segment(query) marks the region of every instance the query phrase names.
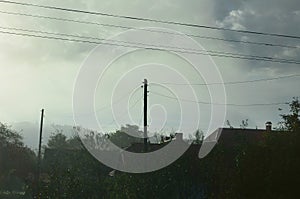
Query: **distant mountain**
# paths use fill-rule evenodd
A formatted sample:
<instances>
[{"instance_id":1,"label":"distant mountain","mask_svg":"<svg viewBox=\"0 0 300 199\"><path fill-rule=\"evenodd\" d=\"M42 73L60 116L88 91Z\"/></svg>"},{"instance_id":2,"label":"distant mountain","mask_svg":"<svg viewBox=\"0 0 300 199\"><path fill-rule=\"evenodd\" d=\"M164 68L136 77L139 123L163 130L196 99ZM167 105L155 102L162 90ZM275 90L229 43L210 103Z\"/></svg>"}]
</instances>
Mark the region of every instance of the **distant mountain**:
<instances>
[{"instance_id":1,"label":"distant mountain","mask_svg":"<svg viewBox=\"0 0 300 199\"><path fill-rule=\"evenodd\" d=\"M18 123L13 123L11 124L12 128L18 132L23 136L23 140L24 144L32 149L33 149L36 153L38 149L39 135L39 123L25 122L16 122ZM69 138L75 135L76 135L76 133L71 125L45 124L43 127L43 134L42 145L47 145L49 139L51 135L57 133L57 132L61 132ZM149 140L152 143L157 143L160 141L160 137L150 137ZM93 130L82 128L82 132L88 131L87 132L91 131Z\"/></svg>"},{"instance_id":2,"label":"distant mountain","mask_svg":"<svg viewBox=\"0 0 300 199\"><path fill-rule=\"evenodd\" d=\"M24 144L33 149L36 151L38 147L39 137L39 123L25 122L17 122L19 123L15 123L11 124L12 128L13 129L20 133L23 137ZM62 125L52 124L50 125L44 125L43 130L43 134L42 145L46 145L49 139L50 135L55 133L58 131L62 131L62 133L68 137L75 135L75 133L73 129L73 126L67 125Z\"/></svg>"}]
</instances>

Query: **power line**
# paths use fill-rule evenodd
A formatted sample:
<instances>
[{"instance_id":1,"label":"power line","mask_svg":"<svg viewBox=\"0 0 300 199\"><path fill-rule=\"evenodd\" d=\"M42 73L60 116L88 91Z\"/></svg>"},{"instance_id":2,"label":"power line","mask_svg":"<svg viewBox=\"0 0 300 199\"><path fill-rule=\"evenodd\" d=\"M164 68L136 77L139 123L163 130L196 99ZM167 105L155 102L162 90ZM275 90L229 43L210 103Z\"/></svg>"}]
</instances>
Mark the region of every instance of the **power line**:
<instances>
[{"instance_id":1,"label":"power line","mask_svg":"<svg viewBox=\"0 0 300 199\"><path fill-rule=\"evenodd\" d=\"M125 116L126 113L128 113L128 111L135 107L138 103L139 102L143 99L143 96L142 96L136 100L129 108L120 114L119 114L121 118ZM111 128L111 126L108 126L111 125L115 122L115 118L113 118L113 120L111 122L107 123L107 125L106 126L102 126L102 128ZM111 107L108 105L103 107L102 107L95 112L97 112L107 108L107 107ZM123 98L119 98L113 105L118 103L124 99L125 98L121 99ZM84 117L88 114L86 112L85 114L81 115L83 114L79 115L79 117ZM128 95L130 92L127 93L123 95L124 96L126 96L126 94Z\"/></svg>"},{"instance_id":2,"label":"power line","mask_svg":"<svg viewBox=\"0 0 300 199\"><path fill-rule=\"evenodd\" d=\"M36 15L24 13L14 12L9 12L0 10L0 13L5 14L21 16L31 17L36 18L44 19L48 19L60 21L71 22L75 23L86 24L102 26L112 27L116 28L131 29L135 29L135 27L130 27L118 25L102 23L86 21L82 20L66 19L68 18L53 17L42 15ZM137 27L136 29L138 29Z\"/></svg>"},{"instance_id":3,"label":"power line","mask_svg":"<svg viewBox=\"0 0 300 199\"><path fill-rule=\"evenodd\" d=\"M119 117L121 118L124 117L125 114L129 112L128 111L135 107L138 103L139 102L143 99L143 96L142 96L136 100L129 108L128 106L128 109L121 113ZM113 120L111 122L107 123L107 125L105 126L100 126L103 128L111 128L111 126L108 126L111 125L115 122L115 118L113 118ZM115 104L119 103L119 101L122 101L120 97ZM96 111L100 111L100 109L104 109L108 107L105 106ZM80 117L83 116L83 115L80 115ZM131 92L127 93L128 94ZM85 115L87 114L83 114Z\"/></svg>"},{"instance_id":4,"label":"power line","mask_svg":"<svg viewBox=\"0 0 300 199\"><path fill-rule=\"evenodd\" d=\"M293 74L295 75L282 76L270 78L258 79L251 80L239 81L224 82L206 83L180 83L164 82L159 84L172 85L197 85L201 86L216 85L232 85L239 84L252 83L257 82L270 81L275 80L288 78L299 77L300 75L300 74Z\"/></svg>"},{"instance_id":5,"label":"power line","mask_svg":"<svg viewBox=\"0 0 300 199\"><path fill-rule=\"evenodd\" d=\"M129 106L127 110L122 113L121 113L119 117L121 117L122 118L125 114L129 112L129 110L130 110L136 106L138 102L140 102L143 98L144 97L140 97L139 99L138 97L138 101L137 99L130 107ZM115 122L115 118L113 118L113 120L109 123L107 124L109 125L113 124Z\"/></svg>"},{"instance_id":6,"label":"power line","mask_svg":"<svg viewBox=\"0 0 300 199\"><path fill-rule=\"evenodd\" d=\"M80 115L76 115L76 117L85 117L89 115L95 114L96 112L100 112L108 108L110 108L114 105L118 104L119 103L125 99L126 99L126 95L127 96L132 92L136 92L134 91L131 91L124 93L124 95L123 95L119 98L116 100L115 101L115 102L111 104L107 104L99 108L93 112L85 113L81 113ZM69 115L67 116L63 116L63 118L71 118L75 115ZM139 86L134 89L134 90L140 87L141 86Z\"/></svg>"},{"instance_id":7,"label":"power line","mask_svg":"<svg viewBox=\"0 0 300 199\"><path fill-rule=\"evenodd\" d=\"M125 99L127 99L125 97L129 95L127 94L129 94L133 91L128 91L130 92L127 92L115 101L115 103L111 104L107 104L107 105L102 107L95 111L97 112L101 111L109 107L111 108L111 106L115 105L124 100ZM136 89L140 87L139 85L137 88L134 89Z\"/></svg>"},{"instance_id":8,"label":"power line","mask_svg":"<svg viewBox=\"0 0 300 199\"><path fill-rule=\"evenodd\" d=\"M80 20L76 20L64 18L46 16L42 15L37 15L22 13L13 12L1 11L0 9L0 13L21 16L32 17L36 18L47 19L62 21L69 22L84 24L96 25L100 26L113 27L113 28L130 29L143 31L150 32L167 34L174 35L182 35L182 33L171 32L159 30L149 29L142 29L135 27L117 25L104 23L93 22ZM199 35L191 34L184 33L184 35L191 37L204 39L222 41L238 43L244 44L257 45L271 47L276 47L289 48L296 49L300 48L300 46L295 46L282 44L278 44L262 42L247 41L241 40L227 39L216 37Z\"/></svg>"},{"instance_id":9,"label":"power line","mask_svg":"<svg viewBox=\"0 0 300 199\"><path fill-rule=\"evenodd\" d=\"M52 39L66 41L71 41L84 43L95 44L111 45L115 46L126 47L144 49L151 50L166 51L183 53L192 54L208 55L216 57L222 57L240 59L248 60L265 61L280 63L300 64L300 60L283 59L279 59L270 57L266 57L251 55L234 54L234 53L212 51L210 51L214 53L210 53L206 51L202 52L196 51L174 50L158 48L148 47L129 45L120 44L103 42L97 42L86 40L81 40L65 38L48 36L44 36L36 35L21 33L10 32L0 31L0 33L24 36L42 38L48 39ZM71 35L69 35L75 37L79 37L81 36ZM125 41L117 41L123 43ZM50 33L53 34L58 35L55 33ZM125 42L126 43L132 43L130 42ZM42 31L37 31L40 32ZM62 34L57 34L60 35Z\"/></svg>"},{"instance_id":10,"label":"power line","mask_svg":"<svg viewBox=\"0 0 300 199\"><path fill-rule=\"evenodd\" d=\"M261 61L265 61L278 63L293 64L300 64L300 60L282 59L278 59L270 57L253 56L251 55L248 57L243 56L243 55L227 53L226 52L219 54L220 53L198 52L192 51L165 49L149 47L138 46L122 44L114 43L102 42L98 42L86 40L71 39L67 38L58 37L46 36L36 35L24 33L20 33L4 31L0 31L0 33L14 35L30 37L49 39L65 41L79 42L82 43L96 44L109 45L123 47L135 48L148 50L161 51L165 51L181 53L192 54L207 55L215 57L218 57L229 58L246 60Z\"/></svg>"},{"instance_id":11,"label":"power line","mask_svg":"<svg viewBox=\"0 0 300 199\"><path fill-rule=\"evenodd\" d=\"M97 112L99 112L108 108L110 108L114 105L118 104L119 103L125 99L126 99L125 97L132 92L133 92L135 91L131 91L127 92L119 98L112 104L108 104L104 106L103 106L100 108L96 110L94 111L96 112L91 113L87 113L83 115L88 115L93 114ZM137 90L135 89L140 88L140 86L137 87L133 90ZM83 116L82 114L78 117L82 117Z\"/></svg>"},{"instance_id":12,"label":"power line","mask_svg":"<svg viewBox=\"0 0 300 199\"><path fill-rule=\"evenodd\" d=\"M170 49L189 51L195 52L214 53L219 54L230 55L246 57L251 57L265 59L274 59L270 57L269 57L254 55L250 55L237 53L227 52L208 50L204 50L188 48L185 48L173 46L157 45L149 44L138 42L130 42L118 40L107 39L95 37L87 36L82 36L71 34L60 33L44 31L28 29L19 28L7 27L0 26L0 29L14 30L27 32L36 33L47 34L61 36L73 37L83 39L91 39L95 40L104 41L115 42L128 44L139 45L150 47L159 48L172 48ZM277 60L286 61L291 61L293 60L285 59L279 59ZM292 61L296 61L298 60L294 60ZM168 49L163 49L166 50Z\"/></svg>"},{"instance_id":13,"label":"power line","mask_svg":"<svg viewBox=\"0 0 300 199\"><path fill-rule=\"evenodd\" d=\"M179 100L181 101L195 103L209 105L213 105L230 106L248 107L253 106L268 106L281 105L285 105L290 103L285 102L267 103L249 104L241 104L229 103L225 104L219 103L215 103L200 101L196 101L187 99L183 99L174 97L167 95L152 91L151 92L151 93L159 96L175 100Z\"/></svg>"},{"instance_id":14,"label":"power line","mask_svg":"<svg viewBox=\"0 0 300 199\"><path fill-rule=\"evenodd\" d=\"M210 26L197 24L187 23L172 21L168 21L155 19L138 17L125 15L110 14L108 13L91 11L60 7L43 5L30 3L15 2L15 1L0 0L0 3L15 4L23 6L35 7L47 9L63 11L70 12L87 14L94 15L111 17L118 18L133 20L150 22L175 25L199 28L218 30L236 32L240 33L251 34L268 36L281 37L296 39L300 39L300 36L282 34L253 31L247 30L240 30Z\"/></svg>"}]
</instances>

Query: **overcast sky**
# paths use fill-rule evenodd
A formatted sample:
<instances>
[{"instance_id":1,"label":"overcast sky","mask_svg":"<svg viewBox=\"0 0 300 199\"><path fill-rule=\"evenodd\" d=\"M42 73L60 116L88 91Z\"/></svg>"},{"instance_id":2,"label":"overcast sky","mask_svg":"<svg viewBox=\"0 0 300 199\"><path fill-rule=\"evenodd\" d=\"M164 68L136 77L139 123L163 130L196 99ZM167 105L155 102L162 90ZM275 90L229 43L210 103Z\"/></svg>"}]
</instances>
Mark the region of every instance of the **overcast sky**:
<instances>
[{"instance_id":1,"label":"overcast sky","mask_svg":"<svg viewBox=\"0 0 300 199\"><path fill-rule=\"evenodd\" d=\"M47 39L24 37L0 33L0 81L1 99L0 121L8 124L23 121L35 122L39 120L40 109L45 108L45 122L50 123L74 125L72 105L75 81L82 65L96 45L92 44L52 40ZM188 1L178 0L152 1L136 0L132 1L112 0L63 0L40 0L36 1L26 0L26 2L123 15L220 27L225 28L292 35L300 36L300 2L296 0L283 1L279 0L229 0L225 1L209 0L198 0ZM132 123L141 125L142 101L137 101L142 95L142 88L138 89L146 75L150 83L171 82L176 81L176 73L172 74L171 70L175 69L192 83L203 83L205 77L197 79L187 63L171 53L165 52L151 52L143 50L138 50L115 61L112 65L112 70L107 73L106 81L98 83L95 95L95 109L98 110L110 103L109 92L116 88L113 93L114 97L113 102L128 92L132 92L117 108L118 124ZM260 46L196 38L192 38L205 49L209 50L300 60L300 40L211 30L122 19L84 14L80 14L0 3L0 11L23 13L65 18L76 20L143 28L148 27L166 28L188 34L217 37L219 38L290 45L299 47L294 49L288 48ZM227 103L244 104L283 102L291 101L293 96L300 96L299 78L295 77L272 81L233 85L225 85ZM224 82L249 80L282 76L300 73L299 65L212 57L212 62L208 56L202 56L205 64L216 64ZM102 38L113 38L117 34L124 33L124 29L21 16L0 13L0 26L18 28L40 30L44 31ZM156 88L154 84L149 89L150 110L149 119L151 131L176 129L180 122L180 108L177 101L153 95L151 91L163 93L172 96L166 89L181 92L185 91L185 99L190 99L190 94L184 86L167 86L168 88ZM249 127L253 128L257 127L263 128L265 122L269 120L275 124L280 120L278 108L282 108L285 113L288 107L284 105L277 106L239 107L226 106L226 119L230 120L233 126L239 126L242 119L249 119ZM185 118L189 121L197 120L199 129L206 129L210 120L210 108L205 105L200 105L200 119L193 112L199 104L191 103L185 107L191 114ZM102 129L108 130L119 128L114 123L110 108L95 113L102 124ZM210 94L207 87L193 86L194 90L199 101L210 101ZM129 117L123 117L122 109L127 112L122 103L134 108L130 111L132 122ZM82 120L81 126L98 129L86 120ZM137 66L136 70L131 73L125 72ZM138 39L145 39L145 35L139 35ZM126 74L121 82L122 74ZM8 30L13 33L18 31Z\"/></svg>"}]
</instances>

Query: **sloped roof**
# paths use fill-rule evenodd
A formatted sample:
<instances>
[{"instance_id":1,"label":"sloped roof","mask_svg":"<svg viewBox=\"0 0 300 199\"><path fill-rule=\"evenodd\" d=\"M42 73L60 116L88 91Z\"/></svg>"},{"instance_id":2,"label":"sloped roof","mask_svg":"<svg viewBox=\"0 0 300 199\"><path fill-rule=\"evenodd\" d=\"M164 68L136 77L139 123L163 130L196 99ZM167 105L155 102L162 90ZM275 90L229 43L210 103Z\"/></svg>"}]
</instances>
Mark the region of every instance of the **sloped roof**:
<instances>
[{"instance_id":1,"label":"sloped roof","mask_svg":"<svg viewBox=\"0 0 300 199\"><path fill-rule=\"evenodd\" d=\"M228 148L229 147L233 147L242 142L245 143L251 143L258 142L263 139L263 133L267 132L266 131L265 129L253 129L231 128L219 128L209 135L204 138L199 154L199 158L202 158L206 156L214 147L217 143L221 143L224 146Z\"/></svg>"}]
</instances>

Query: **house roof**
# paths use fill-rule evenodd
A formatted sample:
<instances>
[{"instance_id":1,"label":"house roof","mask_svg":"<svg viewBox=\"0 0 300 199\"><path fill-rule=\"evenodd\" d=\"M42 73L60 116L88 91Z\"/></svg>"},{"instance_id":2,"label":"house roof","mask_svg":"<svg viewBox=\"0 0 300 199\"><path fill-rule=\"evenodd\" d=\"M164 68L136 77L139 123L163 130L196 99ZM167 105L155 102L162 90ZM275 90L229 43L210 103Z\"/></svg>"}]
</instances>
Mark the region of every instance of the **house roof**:
<instances>
[{"instance_id":1,"label":"house roof","mask_svg":"<svg viewBox=\"0 0 300 199\"><path fill-rule=\"evenodd\" d=\"M199 153L199 157L202 158L206 156L214 147L217 143L219 143L226 147L226 148L233 147L241 143L241 142L246 143L253 143L261 141L263 138L263 133L267 132L266 131L265 129L253 129L231 128L219 128L209 135L205 137Z\"/></svg>"}]
</instances>

